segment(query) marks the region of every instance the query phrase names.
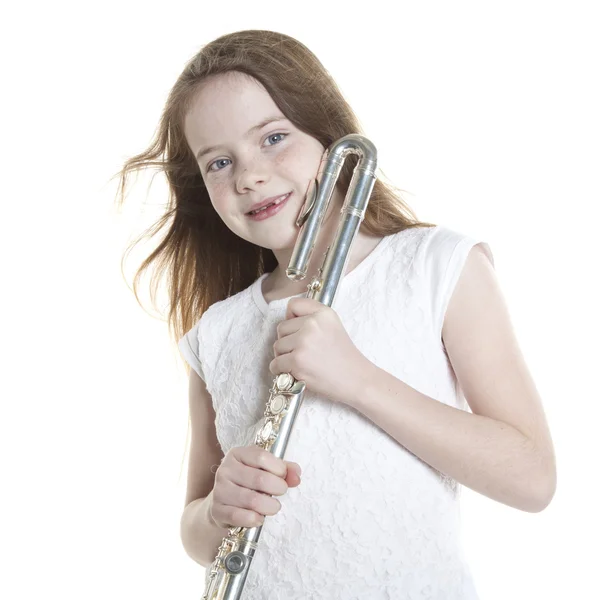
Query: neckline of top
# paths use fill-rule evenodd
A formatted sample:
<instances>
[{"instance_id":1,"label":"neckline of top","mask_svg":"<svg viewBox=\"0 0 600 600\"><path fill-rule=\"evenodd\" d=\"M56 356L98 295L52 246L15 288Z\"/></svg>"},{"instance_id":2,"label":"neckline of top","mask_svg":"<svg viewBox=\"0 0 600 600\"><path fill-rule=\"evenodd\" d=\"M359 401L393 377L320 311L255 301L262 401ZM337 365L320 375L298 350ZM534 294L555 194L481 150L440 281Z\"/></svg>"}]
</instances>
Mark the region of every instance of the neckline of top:
<instances>
[{"instance_id":1,"label":"neckline of top","mask_svg":"<svg viewBox=\"0 0 600 600\"><path fill-rule=\"evenodd\" d=\"M252 285L252 296L256 305L263 314L267 314L270 310L283 306L287 306L287 302L292 298L305 296L306 291L296 295L273 300L267 303L262 292L262 282L269 274L268 272L261 275ZM340 282L340 289L349 283L368 266L390 243L392 238L399 234L391 234L383 238L377 245L353 270L343 276Z\"/></svg>"}]
</instances>

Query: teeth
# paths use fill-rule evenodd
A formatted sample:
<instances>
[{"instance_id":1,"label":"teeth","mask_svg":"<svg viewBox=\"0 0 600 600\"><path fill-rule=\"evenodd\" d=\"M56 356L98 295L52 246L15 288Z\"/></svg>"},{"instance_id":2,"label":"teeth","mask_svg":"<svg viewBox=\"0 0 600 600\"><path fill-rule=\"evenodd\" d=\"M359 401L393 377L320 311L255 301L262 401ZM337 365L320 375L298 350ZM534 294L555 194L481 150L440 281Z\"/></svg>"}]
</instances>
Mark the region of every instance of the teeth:
<instances>
[{"instance_id":1,"label":"teeth","mask_svg":"<svg viewBox=\"0 0 600 600\"><path fill-rule=\"evenodd\" d=\"M250 214L256 214L260 212L265 210L271 206L280 204L282 202L286 199L289 194L286 194L279 199L266 206L251 212Z\"/></svg>"}]
</instances>

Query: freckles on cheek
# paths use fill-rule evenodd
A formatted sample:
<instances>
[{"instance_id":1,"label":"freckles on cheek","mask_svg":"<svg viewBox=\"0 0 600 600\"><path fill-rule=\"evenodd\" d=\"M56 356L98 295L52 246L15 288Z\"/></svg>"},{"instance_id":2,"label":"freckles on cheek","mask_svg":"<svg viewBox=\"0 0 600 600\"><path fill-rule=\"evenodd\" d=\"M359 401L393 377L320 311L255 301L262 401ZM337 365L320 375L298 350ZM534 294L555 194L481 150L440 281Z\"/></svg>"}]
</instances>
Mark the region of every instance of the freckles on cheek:
<instances>
[{"instance_id":1,"label":"freckles on cheek","mask_svg":"<svg viewBox=\"0 0 600 600\"><path fill-rule=\"evenodd\" d=\"M287 167L291 176L297 177L299 175L316 178L321 159L321 154L316 154L309 149L300 145L292 148L287 148L278 153L274 163L278 166Z\"/></svg>"},{"instance_id":2,"label":"freckles on cheek","mask_svg":"<svg viewBox=\"0 0 600 600\"><path fill-rule=\"evenodd\" d=\"M209 188L207 185L207 190L213 204L218 206L220 202L225 196L226 192L226 185L222 183L212 184Z\"/></svg>"},{"instance_id":3,"label":"freckles on cheek","mask_svg":"<svg viewBox=\"0 0 600 600\"><path fill-rule=\"evenodd\" d=\"M210 186L209 191L210 195L213 196L217 197L223 194L225 190L225 184L221 183L217 183Z\"/></svg>"},{"instance_id":4,"label":"freckles on cheek","mask_svg":"<svg viewBox=\"0 0 600 600\"><path fill-rule=\"evenodd\" d=\"M279 166L280 165L291 160L292 161L297 160L301 156L300 152L291 148L285 148L280 151L275 158L275 164Z\"/></svg>"}]
</instances>

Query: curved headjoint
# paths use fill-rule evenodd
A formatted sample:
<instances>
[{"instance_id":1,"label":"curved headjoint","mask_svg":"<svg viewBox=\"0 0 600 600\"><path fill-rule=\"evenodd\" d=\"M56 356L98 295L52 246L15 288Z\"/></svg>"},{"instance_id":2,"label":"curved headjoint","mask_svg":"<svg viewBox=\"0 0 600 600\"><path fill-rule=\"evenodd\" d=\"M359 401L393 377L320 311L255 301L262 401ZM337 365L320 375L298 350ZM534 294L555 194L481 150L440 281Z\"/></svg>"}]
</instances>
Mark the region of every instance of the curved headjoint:
<instances>
[{"instance_id":1,"label":"curved headjoint","mask_svg":"<svg viewBox=\"0 0 600 600\"><path fill-rule=\"evenodd\" d=\"M320 228L334 193L339 174L348 155L358 155L358 162L354 169L343 204L341 219L337 230L343 238L343 246L347 246L358 229L354 219L362 220L373 185L376 178L375 171L377 167L377 150L370 140L359 134L349 134L335 141L323 154L316 179L311 180L302 212L296 219L296 224L300 229L285 275L293 281L302 281L306 276L308 267ZM336 273L336 282L330 287L336 287L341 275ZM336 233L335 247L337 247L339 238ZM324 277L328 277L330 273L323 270Z\"/></svg>"}]
</instances>

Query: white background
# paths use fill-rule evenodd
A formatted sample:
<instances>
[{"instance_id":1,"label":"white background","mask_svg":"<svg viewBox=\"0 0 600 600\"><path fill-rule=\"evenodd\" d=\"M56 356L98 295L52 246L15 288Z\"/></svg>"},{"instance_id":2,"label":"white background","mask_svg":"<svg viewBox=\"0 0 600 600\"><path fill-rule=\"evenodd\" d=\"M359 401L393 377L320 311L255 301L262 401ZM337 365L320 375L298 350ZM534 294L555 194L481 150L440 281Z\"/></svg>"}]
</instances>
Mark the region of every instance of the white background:
<instances>
[{"instance_id":1,"label":"white background","mask_svg":"<svg viewBox=\"0 0 600 600\"><path fill-rule=\"evenodd\" d=\"M379 151L379 165L422 219L439 223L489 242L521 346L544 402L557 453L559 487L551 505L539 514L520 512L463 488L464 545L482 600L583 597L597 597L598 485L598 241L597 228L600 151L600 25L595 2L382 2L347 4L319 2L110 2L95 3L35 2L2 11L2 248L2 392L1 597L13 600L47 596L65 599L200 598L204 571L185 554L178 533L185 492L187 427L187 380L181 357L163 319L151 308L145 284L141 287L144 312L129 289L135 269L156 244L141 244L126 264L124 280L119 263L127 245L158 217L167 192L162 178L140 177L120 214L113 208L117 183L108 181L127 158L143 150L151 139L169 90L186 62L205 42L238 29L272 29L294 36L312 49L338 82Z\"/></svg>"}]
</instances>

